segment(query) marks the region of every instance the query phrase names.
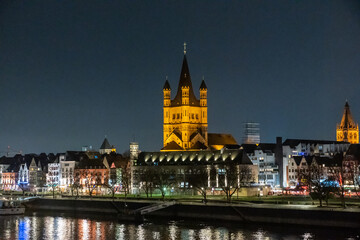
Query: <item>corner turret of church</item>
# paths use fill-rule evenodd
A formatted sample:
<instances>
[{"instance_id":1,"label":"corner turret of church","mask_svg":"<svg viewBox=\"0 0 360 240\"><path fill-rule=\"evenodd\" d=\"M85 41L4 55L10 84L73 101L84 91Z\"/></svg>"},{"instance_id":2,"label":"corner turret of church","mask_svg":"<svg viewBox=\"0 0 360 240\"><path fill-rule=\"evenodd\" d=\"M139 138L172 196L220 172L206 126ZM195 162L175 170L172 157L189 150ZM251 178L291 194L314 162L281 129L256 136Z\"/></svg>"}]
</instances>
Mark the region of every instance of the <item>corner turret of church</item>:
<instances>
[{"instance_id":1,"label":"corner turret of church","mask_svg":"<svg viewBox=\"0 0 360 240\"><path fill-rule=\"evenodd\" d=\"M164 104L164 106L168 107L169 105L170 107L171 101L171 89L170 85L168 81L168 80L167 78L163 88Z\"/></svg>"},{"instance_id":2,"label":"corner turret of church","mask_svg":"<svg viewBox=\"0 0 360 240\"><path fill-rule=\"evenodd\" d=\"M207 105L207 87L205 83L204 79L203 79L199 89L200 95L200 106L202 107L206 107Z\"/></svg>"}]
</instances>

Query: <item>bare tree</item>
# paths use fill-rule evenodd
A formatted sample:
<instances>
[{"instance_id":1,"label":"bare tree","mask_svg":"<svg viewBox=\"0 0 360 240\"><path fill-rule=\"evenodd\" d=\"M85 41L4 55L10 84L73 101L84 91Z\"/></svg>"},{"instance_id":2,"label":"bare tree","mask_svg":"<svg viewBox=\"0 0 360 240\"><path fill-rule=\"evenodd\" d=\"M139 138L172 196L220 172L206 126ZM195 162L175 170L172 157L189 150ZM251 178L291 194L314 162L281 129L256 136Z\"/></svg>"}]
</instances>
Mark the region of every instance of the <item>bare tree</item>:
<instances>
[{"instance_id":1,"label":"bare tree","mask_svg":"<svg viewBox=\"0 0 360 240\"><path fill-rule=\"evenodd\" d=\"M353 189L357 197L360 197L360 170L359 161L355 158L352 156L346 156L346 157L343 162L343 182L347 185L353 185Z\"/></svg>"},{"instance_id":2,"label":"bare tree","mask_svg":"<svg viewBox=\"0 0 360 240\"><path fill-rule=\"evenodd\" d=\"M148 199L150 193L151 198L152 197L152 193L154 186L155 177L156 173L153 167L146 167L139 176L140 181L141 185L141 189L143 189Z\"/></svg>"},{"instance_id":3,"label":"bare tree","mask_svg":"<svg viewBox=\"0 0 360 240\"><path fill-rule=\"evenodd\" d=\"M121 181L122 189L125 195L125 199L127 196L127 194L129 194L131 186L131 172L130 163L127 164L123 166L125 167L122 168Z\"/></svg>"},{"instance_id":4,"label":"bare tree","mask_svg":"<svg viewBox=\"0 0 360 240\"><path fill-rule=\"evenodd\" d=\"M81 182L81 176L79 172L76 172L73 176L74 179L73 180L71 184L70 185L71 193L73 197L74 192L76 192L76 198L80 197L79 196L79 191L82 187L80 180Z\"/></svg>"},{"instance_id":5,"label":"bare tree","mask_svg":"<svg viewBox=\"0 0 360 240\"><path fill-rule=\"evenodd\" d=\"M155 188L159 189L161 193L163 201L165 199L166 191L174 185L176 181L175 180L175 172L172 170L162 168L158 167L160 168L157 168L154 176L154 182Z\"/></svg>"},{"instance_id":6,"label":"bare tree","mask_svg":"<svg viewBox=\"0 0 360 240\"><path fill-rule=\"evenodd\" d=\"M298 177L300 181L304 183L308 188L310 197L315 200L318 200L321 208L323 205L323 200L324 202L325 200L328 205L328 200L330 196L330 194L334 191L334 187L327 177L322 166L318 164L313 162L307 169L303 169L303 171L298 173Z\"/></svg>"},{"instance_id":7,"label":"bare tree","mask_svg":"<svg viewBox=\"0 0 360 240\"><path fill-rule=\"evenodd\" d=\"M55 191L58 187L58 179L57 175L55 175L51 172L49 172L48 175L48 186L51 190L53 197L54 199L55 197Z\"/></svg>"},{"instance_id":8,"label":"bare tree","mask_svg":"<svg viewBox=\"0 0 360 240\"><path fill-rule=\"evenodd\" d=\"M195 167L190 167L188 173L185 178L191 187L195 189L202 195L204 203L207 203L207 191L209 190L210 186L210 176L216 174L216 169L212 166L208 166L210 167L206 168L203 166L193 166Z\"/></svg>"},{"instance_id":9,"label":"bare tree","mask_svg":"<svg viewBox=\"0 0 360 240\"><path fill-rule=\"evenodd\" d=\"M103 187L104 186L111 191L112 198L114 200L116 189L121 183L122 178L121 171L117 171L119 170L115 168L114 169L110 169L110 175L104 179Z\"/></svg>"},{"instance_id":10,"label":"bare tree","mask_svg":"<svg viewBox=\"0 0 360 240\"><path fill-rule=\"evenodd\" d=\"M52 179L51 181L48 185L48 187L52 188L51 189L51 193L52 191L53 198L55 198L55 191L58 187L58 183L53 181Z\"/></svg>"},{"instance_id":11,"label":"bare tree","mask_svg":"<svg viewBox=\"0 0 360 240\"><path fill-rule=\"evenodd\" d=\"M243 186L247 184L253 180L253 176L252 171L250 167L246 165L238 165L233 163L229 163L231 164L226 164L221 166L223 167L219 169L219 184L222 190L226 195L227 201L229 201L230 202L232 197L235 192L239 190Z\"/></svg>"},{"instance_id":12,"label":"bare tree","mask_svg":"<svg viewBox=\"0 0 360 240\"><path fill-rule=\"evenodd\" d=\"M358 197L360 197L360 166L358 163L352 168L354 168L353 173L354 189L357 196Z\"/></svg>"},{"instance_id":13,"label":"bare tree","mask_svg":"<svg viewBox=\"0 0 360 240\"><path fill-rule=\"evenodd\" d=\"M84 181L84 185L87 190L90 197L92 197L92 195L95 189L100 185L101 185L101 179L100 174L93 170L87 169L85 170L83 170L82 173L81 177Z\"/></svg>"},{"instance_id":14,"label":"bare tree","mask_svg":"<svg viewBox=\"0 0 360 240\"><path fill-rule=\"evenodd\" d=\"M343 154L344 153L340 153L338 156L340 157L340 161L336 164L332 165L329 169L332 174L332 180L338 182L338 187L336 193L339 195L340 199L342 208L346 208L346 201L345 196L346 192L345 188L346 182L351 181L352 184L354 180L350 178L352 177L351 170L350 161L344 161Z\"/></svg>"}]
</instances>

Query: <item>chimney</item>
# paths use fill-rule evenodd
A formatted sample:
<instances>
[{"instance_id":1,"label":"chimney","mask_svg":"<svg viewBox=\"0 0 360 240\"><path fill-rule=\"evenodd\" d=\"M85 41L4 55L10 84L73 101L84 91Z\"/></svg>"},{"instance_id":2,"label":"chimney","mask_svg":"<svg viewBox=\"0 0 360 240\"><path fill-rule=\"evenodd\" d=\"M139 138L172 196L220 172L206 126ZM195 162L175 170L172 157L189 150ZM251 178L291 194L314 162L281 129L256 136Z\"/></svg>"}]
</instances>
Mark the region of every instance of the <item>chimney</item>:
<instances>
[{"instance_id":1,"label":"chimney","mask_svg":"<svg viewBox=\"0 0 360 240\"><path fill-rule=\"evenodd\" d=\"M275 157L275 161L278 166L279 172L279 183L280 187L283 187L283 179L284 181L283 175L284 171L283 170L283 152L282 137L276 137L276 142Z\"/></svg>"}]
</instances>

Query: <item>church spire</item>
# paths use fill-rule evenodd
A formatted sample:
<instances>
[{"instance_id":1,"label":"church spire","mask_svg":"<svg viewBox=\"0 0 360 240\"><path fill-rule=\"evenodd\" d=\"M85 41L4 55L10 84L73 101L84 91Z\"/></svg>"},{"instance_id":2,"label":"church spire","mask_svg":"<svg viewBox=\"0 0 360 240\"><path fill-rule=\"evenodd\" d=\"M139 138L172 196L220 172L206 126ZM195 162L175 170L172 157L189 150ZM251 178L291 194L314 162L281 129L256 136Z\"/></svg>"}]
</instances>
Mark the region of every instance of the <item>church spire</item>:
<instances>
[{"instance_id":1,"label":"church spire","mask_svg":"<svg viewBox=\"0 0 360 240\"><path fill-rule=\"evenodd\" d=\"M166 76L166 80L164 85L163 90L171 90L170 84L169 84L168 80L168 76Z\"/></svg>"},{"instance_id":2,"label":"church spire","mask_svg":"<svg viewBox=\"0 0 360 240\"><path fill-rule=\"evenodd\" d=\"M177 92L175 98L171 100L171 91L169 82L166 80L163 90L164 101L163 110L163 147L160 151L179 151L208 149L208 137L207 130L208 126L207 119L207 91L204 81L200 90L200 99L196 98L192 84L187 58L187 45L184 43L183 53L184 52Z\"/></svg>"},{"instance_id":3,"label":"church spire","mask_svg":"<svg viewBox=\"0 0 360 240\"><path fill-rule=\"evenodd\" d=\"M181 105L183 101L182 100L182 89L184 88L188 88L189 92L189 104L192 105L199 105L199 101L196 97L194 93L191 78L187 60L186 53L186 48L187 44L185 42L184 44L184 56L181 70L177 93L173 101L174 101L175 105Z\"/></svg>"},{"instance_id":4,"label":"church spire","mask_svg":"<svg viewBox=\"0 0 360 240\"><path fill-rule=\"evenodd\" d=\"M202 81L200 87L200 89L207 89L207 87L205 83L204 77L203 75Z\"/></svg>"},{"instance_id":5,"label":"church spire","mask_svg":"<svg viewBox=\"0 0 360 240\"><path fill-rule=\"evenodd\" d=\"M347 100L346 101L344 108L344 111L342 119L340 126L340 127L345 128L352 128L356 127L356 125L354 121L351 113L349 104Z\"/></svg>"},{"instance_id":6,"label":"church spire","mask_svg":"<svg viewBox=\"0 0 360 240\"><path fill-rule=\"evenodd\" d=\"M336 130L337 137L337 141L343 141L348 142L352 144L358 144L359 142L359 127L357 123L354 120L350 111L350 107L348 102L347 99L344 108L344 112L342 118L341 123L337 125L337 132Z\"/></svg>"}]
</instances>

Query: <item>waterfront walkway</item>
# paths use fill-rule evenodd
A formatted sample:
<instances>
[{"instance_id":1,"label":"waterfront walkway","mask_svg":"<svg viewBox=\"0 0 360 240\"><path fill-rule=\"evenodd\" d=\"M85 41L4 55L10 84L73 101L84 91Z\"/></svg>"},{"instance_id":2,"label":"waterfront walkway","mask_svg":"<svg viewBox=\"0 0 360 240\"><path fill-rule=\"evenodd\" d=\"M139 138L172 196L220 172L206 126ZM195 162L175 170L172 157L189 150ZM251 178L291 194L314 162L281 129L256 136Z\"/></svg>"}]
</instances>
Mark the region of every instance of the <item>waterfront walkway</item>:
<instances>
[{"instance_id":1,"label":"waterfront walkway","mask_svg":"<svg viewBox=\"0 0 360 240\"><path fill-rule=\"evenodd\" d=\"M305 204L298 203L294 203L290 201L286 202L282 201L277 202L266 203L239 201L234 200L234 201L230 203L225 201L210 201L205 204L197 199L192 200L190 199L166 199L163 201L160 199L151 199L117 198L113 199L109 198L93 197L82 196L81 198L68 197L64 197L56 198L58 200L81 200L90 201L111 201L129 203L135 203L160 204L164 202L170 202L175 203L179 205L216 206L230 206L234 207L239 206L246 206L254 208L260 208L283 209L302 210L331 211L360 212L360 198L358 202L353 201L345 208L341 207L340 203L334 204L333 203L328 206L318 207L316 200L313 205L311 201L304 202ZM53 199L52 196L46 196L45 199Z\"/></svg>"}]
</instances>

